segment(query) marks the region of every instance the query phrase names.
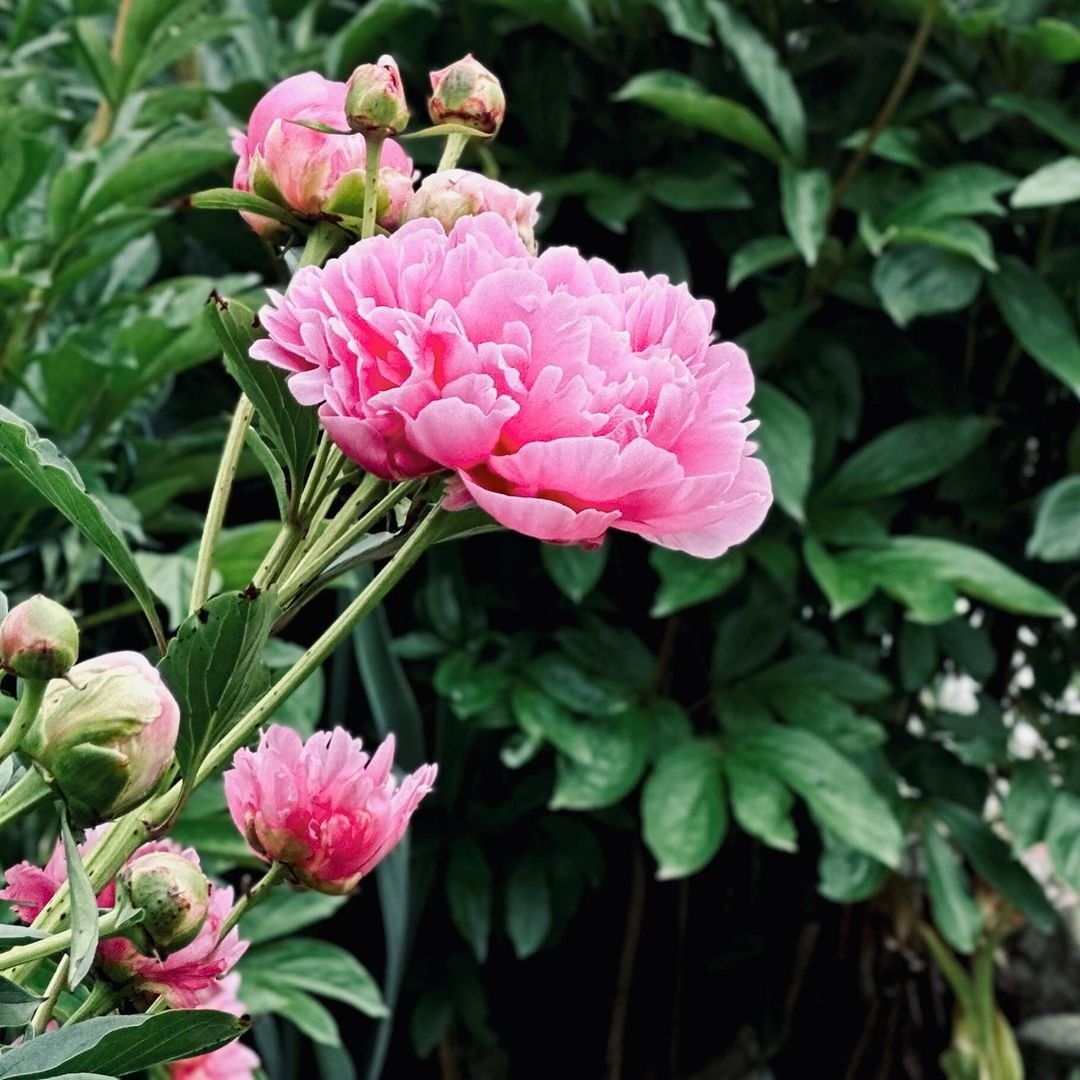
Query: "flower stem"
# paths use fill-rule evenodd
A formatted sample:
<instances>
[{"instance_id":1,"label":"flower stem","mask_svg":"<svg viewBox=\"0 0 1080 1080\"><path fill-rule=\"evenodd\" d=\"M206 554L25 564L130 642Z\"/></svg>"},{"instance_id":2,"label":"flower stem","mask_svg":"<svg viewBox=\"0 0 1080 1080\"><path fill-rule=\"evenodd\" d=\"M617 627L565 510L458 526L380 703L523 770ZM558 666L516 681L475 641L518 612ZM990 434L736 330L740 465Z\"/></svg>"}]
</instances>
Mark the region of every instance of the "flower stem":
<instances>
[{"instance_id":1,"label":"flower stem","mask_svg":"<svg viewBox=\"0 0 1080 1080\"><path fill-rule=\"evenodd\" d=\"M230 494L245 441L246 433L254 415L254 407L248 398L242 394L237 404L223 450L209 504L200 543L193 580L190 605L192 614L202 607L208 597L213 566L214 549L222 526Z\"/></svg>"},{"instance_id":2,"label":"flower stem","mask_svg":"<svg viewBox=\"0 0 1080 1080\"><path fill-rule=\"evenodd\" d=\"M64 988L70 963L70 956L66 954L60 959L49 983L44 998L34 1014L31 1023L31 1030L35 1036L40 1035L44 1032L52 1016L60 995Z\"/></svg>"},{"instance_id":3,"label":"flower stem","mask_svg":"<svg viewBox=\"0 0 1080 1080\"><path fill-rule=\"evenodd\" d=\"M71 944L73 932L70 928L24 945L12 947L0 954L0 971L6 971L24 964L38 961L67 950ZM117 914L114 909L99 918L99 935L106 938L117 931Z\"/></svg>"},{"instance_id":4,"label":"flower stem","mask_svg":"<svg viewBox=\"0 0 1080 1080\"><path fill-rule=\"evenodd\" d=\"M377 212L379 170L383 143L386 136L376 133L369 133L364 135L366 148L364 200L361 230L361 239L367 239L374 236Z\"/></svg>"},{"instance_id":5,"label":"flower stem","mask_svg":"<svg viewBox=\"0 0 1080 1080\"><path fill-rule=\"evenodd\" d=\"M299 262L300 267L313 266L321 266L332 254L342 241L344 235L340 229L330 221L319 221L309 234Z\"/></svg>"},{"instance_id":6,"label":"flower stem","mask_svg":"<svg viewBox=\"0 0 1080 1080\"><path fill-rule=\"evenodd\" d=\"M457 132L448 136L436 171L442 171L454 168L457 164L469 141L469 136Z\"/></svg>"},{"instance_id":7,"label":"flower stem","mask_svg":"<svg viewBox=\"0 0 1080 1080\"><path fill-rule=\"evenodd\" d=\"M52 797L52 793L45 781L35 768L30 768L19 780L0 797L0 828L5 827L13 821L41 805Z\"/></svg>"},{"instance_id":8,"label":"flower stem","mask_svg":"<svg viewBox=\"0 0 1080 1080\"><path fill-rule=\"evenodd\" d=\"M0 762L5 759L18 748L22 739L36 718L41 706L49 680L37 680L23 679L22 684L22 693L13 717L8 726L0 736Z\"/></svg>"},{"instance_id":9,"label":"flower stem","mask_svg":"<svg viewBox=\"0 0 1080 1080\"><path fill-rule=\"evenodd\" d=\"M222 941L248 911L268 895L271 890L284 879L287 867L282 863L274 862L263 877L235 903L220 928L217 941Z\"/></svg>"},{"instance_id":10,"label":"flower stem","mask_svg":"<svg viewBox=\"0 0 1080 1080\"><path fill-rule=\"evenodd\" d=\"M351 633L353 629L384 597L429 546L438 540L447 513L437 507L423 519L390 561L289 670L230 730L204 760L195 779L195 786L203 782L228 761L295 690L302 685Z\"/></svg>"},{"instance_id":11,"label":"flower stem","mask_svg":"<svg viewBox=\"0 0 1080 1080\"><path fill-rule=\"evenodd\" d=\"M63 1026L67 1027L79 1022L108 1012L118 1004L122 996L122 993L103 980L99 980L93 987L87 997L66 1020Z\"/></svg>"}]
</instances>

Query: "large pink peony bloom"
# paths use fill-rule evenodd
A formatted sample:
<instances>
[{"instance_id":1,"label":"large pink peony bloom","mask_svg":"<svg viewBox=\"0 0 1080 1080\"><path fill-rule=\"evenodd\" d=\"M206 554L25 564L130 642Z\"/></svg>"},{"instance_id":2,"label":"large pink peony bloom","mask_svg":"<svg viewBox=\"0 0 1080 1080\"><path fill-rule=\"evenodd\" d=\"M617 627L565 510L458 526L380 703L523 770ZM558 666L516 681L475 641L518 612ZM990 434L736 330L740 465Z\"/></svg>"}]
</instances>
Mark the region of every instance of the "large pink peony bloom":
<instances>
[{"instance_id":1,"label":"large pink peony bloom","mask_svg":"<svg viewBox=\"0 0 1080 1080\"><path fill-rule=\"evenodd\" d=\"M346 83L330 81L315 72L307 72L282 81L261 98L251 114L247 132L233 131L232 146L239 157L234 176L234 187L243 191L252 191L308 216L329 209L358 216L362 209L363 174L366 157L364 136L321 133L289 121L315 121L342 131L345 127ZM392 229L399 222L412 190L413 163L399 144L389 139L383 143L381 159L381 199L387 202L379 222ZM279 225L268 218L244 212L243 217L260 234L270 236L281 230Z\"/></svg>"},{"instance_id":2,"label":"large pink peony bloom","mask_svg":"<svg viewBox=\"0 0 1080 1080\"><path fill-rule=\"evenodd\" d=\"M698 556L716 557L757 530L771 502L770 478L748 438L755 424L747 419L754 380L745 354L737 345L712 342L713 305L660 277L620 272L567 246L530 257L512 225L493 213L459 219L449 234L434 220L410 221L392 236L362 241L322 268L307 267L259 313L270 337L253 345L251 355L291 371L290 388L303 404L320 404L321 421L340 449L375 475L393 479L451 470L458 476L448 504L456 508L474 501L506 527L548 541L596 544L610 527L635 532L654 542Z\"/></svg>"},{"instance_id":3,"label":"large pink peony bloom","mask_svg":"<svg viewBox=\"0 0 1080 1080\"><path fill-rule=\"evenodd\" d=\"M168 1066L170 1080L252 1080L260 1063L258 1055L248 1047L237 1040L211 1053L173 1063ZM245 1010L238 997L240 981L239 975L234 973L224 977L206 991L199 994L198 1007L226 1012L236 1016L244 1015Z\"/></svg>"},{"instance_id":4,"label":"large pink peony bloom","mask_svg":"<svg viewBox=\"0 0 1080 1080\"><path fill-rule=\"evenodd\" d=\"M196 1008L200 995L212 990L220 977L233 968L248 947L235 928L219 943L218 932L233 903L233 888L212 886L209 915L194 942L162 959L141 955L130 941L119 937L102 940L98 948L98 960L109 976L141 993L165 996L170 1006L176 1008ZM62 848L59 843L43 869L25 861L5 870L6 887L0 891L0 898L12 902L15 913L22 921L30 924L66 879L66 865ZM195 865L199 865L198 854L192 849L182 849L172 841L162 840L143 845L132 856L130 861L150 852L167 851L181 854ZM86 841L78 848L83 856L87 855L104 835L106 825L87 831ZM115 904L115 884L111 882L98 896L99 908L108 909Z\"/></svg>"},{"instance_id":5,"label":"large pink peony bloom","mask_svg":"<svg viewBox=\"0 0 1080 1080\"><path fill-rule=\"evenodd\" d=\"M226 797L234 821L259 857L288 865L300 883L318 891L335 894L349 893L400 840L415 809L432 787L437 771L434 765L423 766L397 784L391 775L395 742L390 735L370 758L345 729L315 733L305 744L294 730L275 724L263 733L257 751L239 750L224 780Z\"/></svg>"}]
</instances>

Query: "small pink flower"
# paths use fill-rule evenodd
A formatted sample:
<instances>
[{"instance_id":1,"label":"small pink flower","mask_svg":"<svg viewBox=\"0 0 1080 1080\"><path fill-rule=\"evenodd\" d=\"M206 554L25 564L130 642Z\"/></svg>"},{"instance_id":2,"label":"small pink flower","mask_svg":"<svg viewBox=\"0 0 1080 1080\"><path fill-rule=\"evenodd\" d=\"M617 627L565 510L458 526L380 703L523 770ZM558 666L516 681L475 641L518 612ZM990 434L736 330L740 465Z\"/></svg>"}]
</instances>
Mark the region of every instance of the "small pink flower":
<instances>
[{"instance_id":1,"label":"small pink flower","mask_svg":"<svg viewBox=\"0 0 1080 1080\"><path fill-rule=\"evenodd\" d=\"M119 937L104 939L98 946L98 960L111 978L141 993L165 996L172 1008L195 1008L200 994L212 990L219 978L233 968L247 948L235 928L219 943L219 930L233 903L233 888L213 886L211 890L210 911L204 924L194 942L162 959L141 955L130 941ZM40 869L24 861L5 871L6 887L0 891L0 899L11 901L16 914L22 921L30 924L66 879L66 865L62 848L58 843L45 867ZM142 845L132 856L130 862L147 853L165 851L181 854L195 865L199 865L198 854L192 849L182 849L172 841L162 840ZM87 832L86 841L78 847L81 855L86 856L101 839L107 827L101 826ZM109 910L115 904L115 883L110 882L98 896L98 907Z\"/></svg>"},{"instance_id":2,"label":"small pink flower","mask_svg":"<svg viewBox=\"0 0 1080 1080\"><path fill-rule=\"evenodd\" d=\"M624 273L566 246L531 257L513 226L493 212L460 218L448 234L430 218L408 222L392 236L362 241L324 267L303 269L259 314L270 338L255 343L250 355L291 371L290 388L301 404L320 404L321 423L344 453L374 474L393 480L450 470L456 474L448 507L477 504L501 524L524 534L553 542L599 544L609 527L634 532L655 543L702 557L715 558L756 531L772 502L770 478L749 437L756 424L747 418L754 384L746 354L734 344L712 341L713 305L660 277Z\"/></svg>"},{"instance_id":3,"label":"small pink flower","mask_svg":"<svg viewBox=\"0 0 1080 1080\"><path fill-rule=\"evenodd\" d=\"M323 893L344 894L353 891L361 880L398 843L422 798L432 789L437 769L427 764L404 778L399 787L391 775L395 743L391 734L370 758L361 748L361 743L342 728L316 733L305 744L294 730L275 724L263 733L257 751L239 750L224 778L226 798L234 821L259 857L288 865L302 884Z\"/></svg>"},{"instance_id":4,"label":"small pink flower","mask_svg":"<svg viewBox=\"0 0 1080 1080\"><path fill-rule=\"evenodd\" d=\"M260 1063L257 1054L238 1040L210 1053L172 1063L168 1066L170 1080L252 1080ZM207 990L199 994L197 1007L229 1013L236 1016L244 1015L245 1010L238 998L240 979L238 974L233 973L224 977Z\"/></svg>"},{"instance_id":5,"label":"small pink flower","mask_svg":"<svg viewBox=\"0 0 1080 1080\"><path fill-rule=\"evenodd\" d=\"M529 195L498 181L468 170L452 169L433 173L424 179L410 201L406 214L406 221L428 216L440 222L448 233L461 217L493 211L514 227L529 253L535 253L536 247L534 228L539 218L538 207L541 197L539 193Z\"/></svg>"},{"instance_id":6,"label":"small pink flower","mask_svg":"<svg viewBox=\"0 0 1080 1080\"><path fill-rule=\"evenodd\" d=\"M252 191L305 215L317 215L325 209L360 216L363 201L357 202L357 192L362 192L366 152L364 135L336 135L316 131L290 121L313 121L344 131L346 83L329 81L312 71L285 79L262 97L251 114L247 132L233 131L232 145L239 157L234 176L234 187L242 191ZM398 189L397 204L401 203L400 185L407 182L411 190L413 164L400 145L389 139L383 142L381 168L395 172L393 188ZM280 232L280 226L268 218L244 212L243 216L258 233L271 237ZM383 193L393 206L395 197L392 190Z\"/></svg>"}]
</instances>

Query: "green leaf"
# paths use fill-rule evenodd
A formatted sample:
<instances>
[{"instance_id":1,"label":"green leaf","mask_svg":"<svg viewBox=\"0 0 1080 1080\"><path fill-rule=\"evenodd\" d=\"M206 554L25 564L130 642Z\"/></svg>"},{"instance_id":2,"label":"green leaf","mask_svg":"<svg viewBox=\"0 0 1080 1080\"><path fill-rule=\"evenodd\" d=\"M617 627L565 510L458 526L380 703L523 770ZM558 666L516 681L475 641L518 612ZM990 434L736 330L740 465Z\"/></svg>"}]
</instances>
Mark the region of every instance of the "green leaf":
<instances>
[{"instance_id":1,"label":"green leaf","mask_svg":"<svg viewBox=\"0 0 1080 1080\"><path fill-rule=\"evenodd\" d=\"M818 890L825 898L837 903L858 903L876 895L881 889L889 875L889 867L875 859L845 844L828 829L822 829L824 846L818 865Z\"/></svg>"},{"instance_id":2,"label":"green leaf","mask_svg":"<svg viewBox=\"0 0 1080 1080\"><path fill-rule=\"evenodd\" d=\"M719 849L727 830L727 812L720 755L715 744L697 739L672 747L659 758L644 787L642 798L642 828L644 841L658 862L657 879L667 880L689 876L706 866Z\"/></svg>"},{"instance_id":3,"label":"green leaf","mask_svg":"<svg viewBox=\"0 0 1080 1080\"><path fill-rule=\"evenodd\" d=\"M270 441L290 479L290 489L295 495L302 482L316 445L319 428L315 409L299 405L289 391L282 373L266 363L249 359L249 350L257 335L258 323L253 310L236 300L215 296L207 304L207 317L222 348L225 366L255 407L261 429Z\"/></svg>"},{"instance_id":4,"label":"green leaf","mask_svg":"<svg viewBox=\"0 0 1080 1080\"><path fill-rule=\"evenodd\" d=\"M271 629L281 611L273 592L228 593L215 597L182 623L159 666L162 676L181 706L181 722L176 748L176 756L183 776L190 781L208 751L227 728L228 723L247 702L246 695Z\"/></svg>"},{"instance_id":5,"label":"green leaf","mask_svg":"<svg viewBox=\"0 0 1080 1080\"><path fill-rule=\"evenodd\" d=\"M850 702L865 703L881 700L891 693L891 684L879 674L854 661L826 653L814 653L791 657L773 665L755 675L746 685L767 696L780 689L799 691L824 690Z\"/></svg>"},{"instance_id":6,"label":"green leaf","mask_svg":"<svg viewBox=\"0 0 1080 1080\"><path fill-rule=\"evenodd\" d=\"M880 746L887 741L887 733L881 724L871 718L859 715L852 706L828 690L803 686L788 685L773 688L768 694L768 701L788 723L811 731L837 749L846 753L857 753ZM758 685L765 681L759 678Z\"/></svg>"},{"instance_id":7,"label":"green leaf","mask_svg":"<svg viewBox=\"0 0 1080 1080\"><path fill-rule=\"evenodd\" d=\"M242 937L253 945L257 945L290 935L308 926L330 918L346 901L347 897L326 895L308 891L296 892L278 889L274 891L268 898L245 914L240 924Z\"/></svg>"},{"instance_id":8,"label":"green leaf","mask_svg":"<svg viewBox=\"0 0 1080 1080\"><path fill-rule=\"evenodd\" d=\"M741 247L732 255L728 272L727 288L731 292L750 277L764 270L792 261L800 252L792 240L785 236L765 236L750 241Z\"/></svg>"},{"instance_id":9,"label":"green leaf","mask_svg":"<svg viewBox=\"0 0 1080 1080\"><path fill-rule=\"evenodd\" d=\"M549 806L552 810L565 809L577 810L600 809L618 803L637 785L646 768L650 747L647 717L636 709L617 716L593 719L578 725L572 745L573 753L565 753L557 759L556 780Z\"/></svg>"},{"instance_id":10,"label":"green leaf","mask_svg":"<svg viewBox=\"0 0 1080 1080\"><path fill-rule=\"evenodd\" d=\"M872 284L886 311L897 325L903 327L917 317L955 311L968 306L977 294L982 280L981 272L967 258L939 248L918 245L889 248L876 262L872 274Z\"/></svg>"},{"instance_id":11,"label":"green leaf","mask_svg":"<svg viewBox=\"0 0 1080 1080\"><path fill-rule=\"evenodd\" d=\"M1080 476L1072 476L1057 482L1040 495L1035 520L1034 530L1028 542L1026 552L1029 558L1036 558L1049 562L1067 562L1080 558Z\"/></svg>"},{"instance_id":12,"label":"green leaf","mask_svg":"<svg viewBox=\"0 0 1080 1080\"><path fill-rule=\"evenodd\" d=\"M1022 39L1027 46L1036 50L1051 60L1060 63L1069 63L1080 59L1080 27L1063 19L1051 17L1043 17L1036 20L1033 25L1023 28Z\"/></svg>"},{"instance_id":13,"label":"green leaf","mask_svg":"<svg viewBox=\"0 0 1080 1080\"><path fill-rule=\"evenodd\" d=\"M607 544L594 548L586 548L578 545L564 544L542 544L540 554L544 568L551 579L565 595L575 603L580 603L596 586L603 574L610 548Z\"/></svg>"},{"instance_id":14,"label":"green leaf","mask_svg":"<svg viewBox=\"0 0 1080 1080\"><path fill-rule=\"evenodd\" d=\"M275 972L253 968L243 976L244 1005L252 1014L275 1013L286 1019L319 1046L341 1047L342 1043L339 1027L332 1013L312 995L276 979Z\"/></svg>"},{"instance_id":15,"label":"green leaf","mask_svg":"<svg viewBox=\"0 0 1080 1080\"><path fill-rule=\"evenodd\" d=\"M826 220L830 203L832 189L828 174L822 169L800 170L785 162L781 168L781 207L783 218L789 234L808 266L814 266L826 235Z\"/></svg>"},{"instance_id":16,"label":"green leaf","mask_svg":"<svg viewBox=\"0 0 1080 1080\"><path fill-rule=\"evenodd\" d=\"M1030 98L1011 93L992 95L989 104L994 107L1013 114L1022 116L1055 139L1072 153L1080 154L1080 124L1073 114L1057 101L1047 97Z\"/></svg>"},{"instance_id":17,"label":"green leaf","mask_svg":"<svg viewBox=\"0 0 1080 1080\"><path fill-rule=\"evenodd\" d=\"M295 229L303 228L303 222L290 211L253 193L240 191L233 188L213 188L192 194L190 201L193 208L213 210L245 211L266 217Z\"/></svg>"},{"instance_id":18,"label":"green leaf","mask_svg":"<svg viewBox=\"0 0 1080 1080\"><path fill-rule=\"evenodd\" d=\"M652 549L649 556L650 564L660 577L660 585L655 594L650 612L652 618L664 618L674 613L722 596L742 578L746 565L746 558L742 550L737 548L716 559L702 559L657 546Z\"/></svg>"},{"instance_id":19,"label":"green leaf","mask_svg":"<svg viewBox=\"0 0 1080 1080\"><path fill-rule=\"evenodd\" d=\"M949 218L928 224L891 226L885 235L890 243L900 244L922 244L948 251L968 258L990 273L997 273L998 267L990 234L983 226L967 218Z\"/></svg>"},{"instance_id":20,"label":"green leaf","mask_svg":"<svg viewBox=\"0 0 1080 1080\"><path fill-rule=\"evenodd\" d=\"M154 552L136 552L135 560L147 583L167 610L169 628L176 627L187 617L197 560L194 554L179 552L171 554L161 554ZM221 588L222 580L221 573L214 569L211 576L210 591L215 592Z\"/></svg>"},{"instance_id":21,"label":"green leaf","mask_svg":"<svg viewBox=\"0 0 1080 1080\"><path fill-rule=\"evenodd\" d=\"M986 439L995 424L994 419L973 416L961 417L937 416L908 421L890 429L862 446L844 462L821 492L821 497L842 501L870 500L896 494L936 478L960 462Z\"/></svg>"},{"instance_id":22,"label":"green leaf","mask_svg":"<svg viewBox=\"0 0 1080 1080\"><path fill-rule=\"evenodd\" d=\"M0 1028L22 1027L30 1022L42 999L15 983L4 977L0 977Z\"/></svg>"},{"instance_id":23,"label":"green leaf","mask_svg":"<svg viewBox=\"0 0 1080 1080\"><path fill-rule=\"evenodd\" d=\"M1074 890L1080 888L1080 797L1068 791L1057 791L1053 797L1045 832L1045 838L1056 874Z\"/></svg>"},{"instance_id":24,"label":"green leaf","mask_svg":"<svg viewBox=\"0 0 1080 1080\"><path fill-rule=\"evenodd\" d=\"M792 852L797 849L797 832L790 813L795 799L786 786L772 774L761 769L735 752L728 752L723 755L723 764L728 783L733 814L741 828L767 845L778 850Z\"/></svg>"},{"instance_id":25,"label":"green leaf","mask_svg":"<svg viewBox=\"0 0 1080 1080\"><path fill-rule=\"evenodd\" d=\"M75 1025L44 1034L9 1050L0 1057L0 1077L4 1080L53 1080L61 1074L87 1072L118 1076L128 1075L151 1067L208 1053L232 1041L244 1033L249 1025L245 1019L209 1009L173 1010L162 1013L91 1018Z\"/></svg>"},{"instance_id":26,"label":"green leaf","mask_svg":"<svg viewBox=\"0 0 1080 1080\"><path fill-rule=\"evenodd\" d=\"M984 164L966 163L947 167L932 173L920 186L913 195L901 202L885 219L885 225L925 225L937 223L946 218L969 217L981 214L1004 216L1005 211L996 199L997 195L1012 188L1016 181L1010 174Z\"/></svg>"},{"instance_id":27,"label":"green leaf","mask_svg":"<svg viewBox=\"0 0 1080 1080\"><path fill-rule=\"evenodd\" d=\"M369 62L378 54L380 45L390 45L399 26L408 19L416 23L423 14L437 15L439 9L434 0L372 0L360 8L331 38L327 51L327 75L332 78L346 78L359 63Z\"/></svg>"},{"instance_id":28,"label":"green leaf","mask_svg":"<svg viewBox=\"0 0 1080 1080\"><path fill-rule=\"evenodd\" d=\"M972 895L960 860L932 822L926 822L923 829L923 848L926 861L927 880L934 923L948 942L960 952L969 955L973 952L982 929L982 915Z\"/></svg>"},{"instance_id":29,"label":"green leaf","mask_svg":"<svg viewBox=\"0 0 1080 1080\"><path fill-rule=\"evenodd\" d=\"M709 28L708 16L699 0L650 0L651 4L663 13L666 22L671 33L699 45L708 46L712 44Z\"/></svg>"},{"instance_id":30,"label":"green leaf","mask_svg":"<svg viewBox=\"0 0 1080 1080\"><path fill-rule=\"evenodd\" d=\"M546 873L532 857L527 856L517 864L506 883L505 906L506 927L518 958L523 959L535 953L544 942L552 926L552 905L551 890Z\"/></svg>"},{"instance_id":31,"label":"green leaf","mask_svg":"<svg viewBox=\"0 0 1080 1080\"><path fill-rule=\"evenodd\" d=\"M760 446L759 454L770 471L775 499L781 508L797 522L805 521L805 503L810 484L814 442L813 428L807 412L790 397L770 384L758 382L752 409L761 423L754 436Z\"/></svg>"},{"instance_id":32,"label":"green leaf","mask_svg":"<svg viewBox=\"0 0 1080 1080\"><path fill-rule=\"evenodd\" d=\"M475 840L466 836L455 840L451 845L446 880L447 899L452 920L480 963L484 962L487 956L491 928L493 889L493 878L489 863Z\"/></svg>"},{"instance_id":33,"label":"green leaf","mask_svg":"<svg viewBox=\"0 0 1080 1080\"><path fill-rule=\"evenodd\" d=\"M142 608L161 647L166 643L156 611L154 595L146 583L124 538L121 526L100 499L87 492L83 480L74 466L51 442L40 438L34 428L5 407L0 406L0 457L9 464L16 474L29 484L93 543L130 589Z\"/></svg>"},{"instance_id":34,"label":"green leaf","mask_svg":"<svg viewBox=\"0 0 1080 1080\"><path fill-rule=\"evenodd\" d=\"M1024 179L1012 193L1010 204L1017 209L1058 205L1080 199L1080 157L1069 156L1042 167Z\"/></svg>"},{"instance_id":35,"label":"green leaf","mask_svg":"<svg viewBox=\"0 0 1080 1080\"><path fill-rule=\"evenodd\" d=\"M783 151L768 127L747 108L730 99L710 94L696 81L676 71L654 71L637 75L624 85L613 98L617 101L640 102L680 122L706 131L745 146L773 161L780 161Z\"/></svg>"},{"instance_id":36,"label":"green leaf","mask_svg":"<svg viewBox=\"0 0 1080 1080\"><path fill-rule=\"evenodd\" d=\"M1000 272L989 280L990 292L1004 320L1025 350L1045 369L1064 383L1075 394L1080 394L1080 342L1075 325L1057 294L1035 274L1032 269L1015 256L1003 258Z\"/></svg>"},{"instance_id":37,"label":"green leaf","mask_svg":"<svg viewBox=\"0 0 1080 1080\"><path fill-rule=\"evenodd\" d=\"M1013 765L1009 777L1009 789L1002 806L1002 814L1013 843L1014 851L1023 851L1042 841L1046 830L1046 825L1055 796L1055 791L1043 761L1020 761Z\"/></svg>"},{"instance_id":38,"label":"green leaf","mask_svg":"<svg viewBox=\"0 0 1080 1080\"><path fill-rule=\"evenodd\" d=\"M329 942L306 937L290 937L255 947L244 957L241 969L244 974L254 970L265 973L275 988L286 987L338 1001L371 1017L382 1017L388 1015L378 984L368 972L348 950Z\"/></svg>"},{"instance_id":39,"label":"green leaf","mask_svg":"<svg viewBox=\"0 0 1080 1080\"><path fill-rule=\"evenodd\" d=\"M875 590L875 580L857 565L833 558L816 540L807 537L803 546L803 556L808 570L830 603L830 617L835 620L856 609L868 600Z\"/></svg>"},{"instance_id":40,"label":"green leaf","mask_svg":"<svg viewBox=\"0 0 1080 1080\"><path fill-rule=\"evenodd\" d=\"M73 990L83 981L92 966L99 941L99 911L96 896L71 831L66 809L60 804L60 823L70 895L72 940L70 950L70 965L67 980L68 989Z\"/></svg>"},{"instance_id":41,"label":"green leaf","mask_svg":"<svg viewBox=\"0 0 1080 1080\"><path fill-rule=\"evenodd\" d=\"M805 730L768 724L737 732L733 737L733 745L739 754L763 770L776 776L803 798L815 819L854 849L877 859L894 868L899 866L903 840L902 830L889 804L876 790L864 772L819 737Z\"/></svg>"},{"instance_id":42,"label":"green leaf","mask_svg":"<svg viewBox=\"0 0 1080 1080\"><path fill-rule=\"evenodd\" d=\"M791 155L798 160L804 157L806 150L806 119L802 103L794 82L772 45L752 23L720 0L707 0L707 6L715 22L722 42L732 53L746 81L761 101Z\"/></svg>"},{"instance_id":43,"label":"green leaf","mask_svg":"<svg viewBox=\"0 0 1080 1080\"><path fill-rule=\"evenodd\" d=\"M955 844L969 859L977 872L1006 899L1031 921L1032 925L1044 933L1049 933L1056 925L1056 914L1046 898L1041 887L1019 861L1013 858L1007 846L978 815L966 807L942 798L935 798L931 801L934 813L946 826Z\"/></svg>"},{"instance_id":44,"label":"green leaf","mask_svg":"<svg viewBox=\"0 0 1080 1080\"><path fill-rule=\"evenodd\" d=\"M1069 609L1056 597L1010 569L985 552L948 540L928 537L899 536L891 538L886 546L867 549L865 565L879 574L886 573L898 578L916 581L927 578L950 585L970 596L1015 613L1051 617L1066 615Z\"/></svg>"},{"instance_id":45,"label":"green leaf","mask_svg":"<svg viewBox=\"0 0 1080 1080\"><path fill-rule=\"evenodd\" d=\"M550 652L531 660L525 670L525 675L549 696L567 709L589 716L604 716L625 712L629 705L628 689L619 682L588 670L565 653Z\"/></svg>"}]
</instances>

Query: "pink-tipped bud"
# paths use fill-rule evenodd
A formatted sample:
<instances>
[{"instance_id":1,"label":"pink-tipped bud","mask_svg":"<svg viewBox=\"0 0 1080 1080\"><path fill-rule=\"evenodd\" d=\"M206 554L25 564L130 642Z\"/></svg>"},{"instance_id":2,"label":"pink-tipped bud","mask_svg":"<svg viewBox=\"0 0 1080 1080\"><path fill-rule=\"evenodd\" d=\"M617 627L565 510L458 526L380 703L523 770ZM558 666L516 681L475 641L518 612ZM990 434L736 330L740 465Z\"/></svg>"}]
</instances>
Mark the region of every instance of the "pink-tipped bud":
<instances>
[{"instance_id":1,"label":"pink-tipped bud","mask_svg":"<svg viewBox=\"0 0 1080 1080\"><path fill-rule=\"evenodd\" d=\"M133 905L144 910L144 919L129 936L142 953L164 956L189 944L197 937L205 922L210 908L210 886L200 868L182 855L166 851L160 851L138 856L122 872L118 881Z\"/></svg>"},{"instance_id":2,"label":"pink-tipped bud","mask_svg":"<svg viewBox=\"0 0 1080 1080\"><path fill-rule=\"evenodd\" d=\"M387 136L404 130L408 124L409 112L397 64L391 56L385 54L374 64L360 65L348 80L345 102L345 111L349 129L366 135Z\"/></svg>"},{"instance_id":3,"label":"pink-tipped bud","mask_svg":"<svg viewBox=\"0 0 1080 1080\"><path fill-rule=\"evenodd\" d=\"M505 97L499 80L469 53L464 58L439 71L430 73L433 94L429 102L429 114L435 124L458 123L487 135L494 135L501 126L505 113Z\"/></svg>"},{"instance_id":4,"label":"pink-tipped bud","mask_svg":"<svg viewBox=\"0 0 1080 1080\"><path fill-rule=\"evenodd\" d=\"M54 680L47 689L41 709L22 742L22 749L40 765L66 802L77 824L87 824L112 819L139 804L156 786L171 763L179 728L180 708L154 667L137 652L118 652L80 663L70 670L68 681Z\"/></svg>"},{"instance_id":5,"label":"pink-tipped bud","mask_svg":"<svg viewBox=\"0 0 1080 1080\"><path fill-rule=\"evenodd\" d=\"M47 680L65 675L78 658L79 631L74 619L66 608L42 595L38 594L12 608L0 625L0 665L19 678L35 680Z\"/></svg>"}]
</instances>

